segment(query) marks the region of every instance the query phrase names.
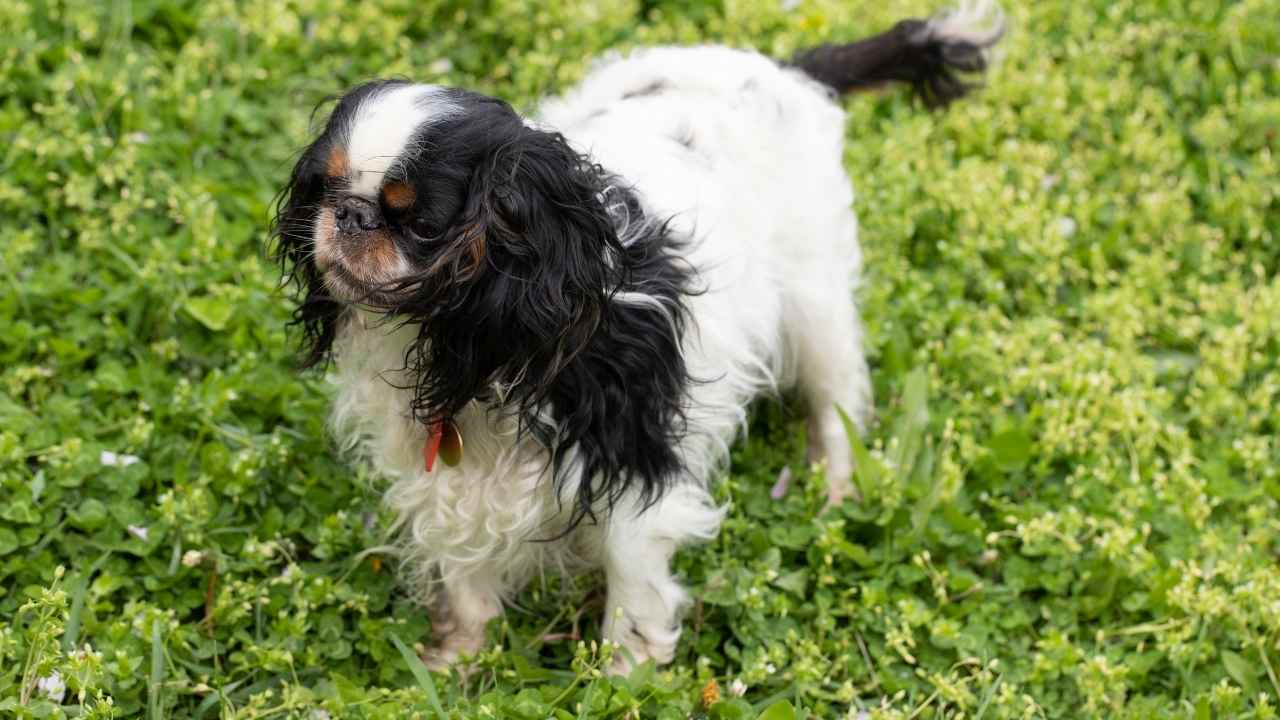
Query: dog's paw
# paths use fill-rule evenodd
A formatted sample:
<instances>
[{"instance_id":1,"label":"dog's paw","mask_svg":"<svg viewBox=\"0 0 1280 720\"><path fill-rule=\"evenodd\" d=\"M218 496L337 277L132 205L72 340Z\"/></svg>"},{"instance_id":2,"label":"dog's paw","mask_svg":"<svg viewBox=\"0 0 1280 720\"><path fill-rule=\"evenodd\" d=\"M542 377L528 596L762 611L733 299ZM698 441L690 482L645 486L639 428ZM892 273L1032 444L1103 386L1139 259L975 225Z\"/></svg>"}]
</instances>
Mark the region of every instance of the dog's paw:
<instances>
[{"instance_id":1,"label":"dog's paw","mask_svg":"<svg viewBox=\"0 0 1280 720\"><path fill-rule=\"evenodd\" d=\"M613 640L614 648L609 673L616 676L628 676L634 668L651 660L658 666L668 664L673 660L680 631L663 631L652 634L657 637L649 637L633 627L623 638Z\"/></svg>"},{"instance_id":2,"label":"dog's paw","mask_svg":"<svg viewBox=\"0 0 1280 720\"><path fill-rule=\"evenodd\" d=\"M443 623L435 626L435 643L420 654L420 658L429 669L435 671L447 671L457 665L459 661L477 654L484 648L485 638L483 630L476 632L466 632L451 623Z\"/></svg>"},{"instance_id":3,"label":"dog's paw","mask_svg":"<svg viewBox=\"0 0 1280 720\"><path fill-rule=\"evenodd\" d=\"M852 481L855 468L851 447L842 425L837 425L828 418L828 427L824 429L819 423L810 423L807 458L811 466L821 466L827 485L827 501L823 511L842 504L847 499L852 498L856 504L862 500L859 491Z\"/></svg>"},{"instance_id":4,"label":"dog's paw","mask_svg":"<svg viewBox=\"0 0 1280 720\"><path fill-rule=\"evenodd\" d=\"M460 657L458 653L439 646L433 646L428 648L423 652L419 656L424 665L430 670L434 672L447 672L456 664Z\"/></svg>"},{"instance_id":5,"label":"dog's paw","mask_svg":"<svg viewBox=\"0 0 1280 720\"><path fill-rule=\"evenodd\" d=\"M829 477L827 488L827 500L822 512L825 512L844 503L846 499L852 498L855 503L860 503L862 499L859 492L849 479L837 479L841 476Z\"/></svg>"}]
</instances>

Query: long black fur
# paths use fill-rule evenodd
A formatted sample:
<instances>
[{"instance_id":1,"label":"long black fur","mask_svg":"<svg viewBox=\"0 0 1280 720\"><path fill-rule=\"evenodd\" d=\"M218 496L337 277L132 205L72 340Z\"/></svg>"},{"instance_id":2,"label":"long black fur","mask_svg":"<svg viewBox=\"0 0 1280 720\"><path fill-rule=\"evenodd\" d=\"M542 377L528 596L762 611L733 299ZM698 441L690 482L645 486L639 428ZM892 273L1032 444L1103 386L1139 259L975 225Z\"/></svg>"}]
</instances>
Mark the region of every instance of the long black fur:
<instances>
[{"instance_id":1,"label":"long black fur","mask_svg":"<svg viewBox=\"0 0 1280 720\"><path fill-rule=\"evenodd\" d=\"M888 32L848 44L825 44L799 53L791 63L815 79L840 93L873 88L891 82L906 82L929 108L945 106L967 94L976 85L962 80L960 74L980 72L987 66L983 51L999 39L1000 33L983 45L941 38L931 32L928 20L908 19L899 22Z\"/></svg>"},{"instance_id":2,"label":"long black fur","mask_svg":"<svg viewBox=\"0 0 1280 720\"><path fill-rule=\"evenodd\" d=\"M679 242L666 223L646 218L636 195L603 169L572 149L561 135L528 128L505 102L453 89L450 96L464 111L430 126L395 172L429 202L416 227L430 237L415 237L390 207L383 212L399 243L421 271L389 287L367 288L391 321L411 323L420 329L404 360L414 379L411 412L424 424L453 415L474 400L517 416L521 433L529 433L549 451L553 479L559 492L576 483L565 533L633 490L645 506L656 501L684 469L676 449L685 429L683 410L690 380L679 343L686 323L685 299L692 290L693 271L679 260ZM345 302L330 297L310 257L312 217L324 202L323 161L356 104L347 100L380 87L370 84L354 90L338 104L323 135L304 154L277 206L277 254L301 290L295 322L303 329L303 363L311 366L328 358ZM639 291L657 300L660 307L618 301L616 292ZM624 215L630 228L625 246L617 233Z\"/></svg>"}]
</instances>

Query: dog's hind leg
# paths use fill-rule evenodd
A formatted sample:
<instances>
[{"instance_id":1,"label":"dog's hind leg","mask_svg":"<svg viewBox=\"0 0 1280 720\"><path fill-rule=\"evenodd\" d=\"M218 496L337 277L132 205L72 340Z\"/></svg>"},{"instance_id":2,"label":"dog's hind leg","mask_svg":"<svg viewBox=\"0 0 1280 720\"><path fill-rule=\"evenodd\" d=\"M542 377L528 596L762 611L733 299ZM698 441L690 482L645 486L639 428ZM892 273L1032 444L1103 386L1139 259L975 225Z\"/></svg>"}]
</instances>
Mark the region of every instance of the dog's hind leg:
<instances>
[{"instance_id":1,"label":"dog's hind leg","mask_svg":"<svg viewBox=\"0 0 1280 720\"><path fill-rule=\"evenodd\" d=\"M861 433L868 428L874 409L869 371L864 356L862 329L853 300L852 278L838 261L822 266L814 265L809 274L790 288L783 320L795 365L796 379L809 407L808 433L810 462L824 463L829 506L839 504L847 497L859 498L851 479L854 468L851 446L837 407L846 413ZM850 214L850 243L856 243L856 229Z\"/></svg>"}]
</instances>

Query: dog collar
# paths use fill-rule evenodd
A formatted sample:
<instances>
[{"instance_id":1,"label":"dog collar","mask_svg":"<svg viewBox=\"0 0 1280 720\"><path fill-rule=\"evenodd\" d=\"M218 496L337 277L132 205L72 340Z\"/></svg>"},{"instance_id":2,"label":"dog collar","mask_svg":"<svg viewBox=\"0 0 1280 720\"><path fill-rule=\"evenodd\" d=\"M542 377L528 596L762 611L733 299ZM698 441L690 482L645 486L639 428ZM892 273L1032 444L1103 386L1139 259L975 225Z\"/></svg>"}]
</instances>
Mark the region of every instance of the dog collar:
<instances>
[{"instance_id":1,"label":"dog collar","mask_svg":"<svg viewBox=\"0 0 1280 720\"><path fill-rule=\"evenodd\" d=\"M456 424L450 419L441 419L430 424L424 444L423 452L424 464L426 472L432 472L437 456L448 466L455 467L461 462L463 454L463 442L461 434Z\"/></svg>"}]
</instances>

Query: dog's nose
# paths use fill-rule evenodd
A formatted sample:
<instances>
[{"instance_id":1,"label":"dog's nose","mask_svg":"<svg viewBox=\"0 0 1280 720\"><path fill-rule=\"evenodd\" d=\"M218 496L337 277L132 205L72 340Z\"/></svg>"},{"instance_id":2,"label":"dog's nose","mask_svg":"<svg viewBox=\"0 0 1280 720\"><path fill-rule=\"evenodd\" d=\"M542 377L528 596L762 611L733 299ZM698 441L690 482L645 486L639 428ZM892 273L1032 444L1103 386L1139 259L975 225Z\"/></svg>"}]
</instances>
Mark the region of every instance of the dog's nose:
<instances>
[{"instance_id":1,"label":"dog's nose","mask_svg":"<svg viewBox=\"0 0 1280 720\"><path fill-rule=\"evenodd\" d=\"M374 230L384 225L380 210L374 203L358 197L347 196L340 201L335 209L334 216L340 231L350 234L354 234Z\"/></svg>"}]
</instances>

